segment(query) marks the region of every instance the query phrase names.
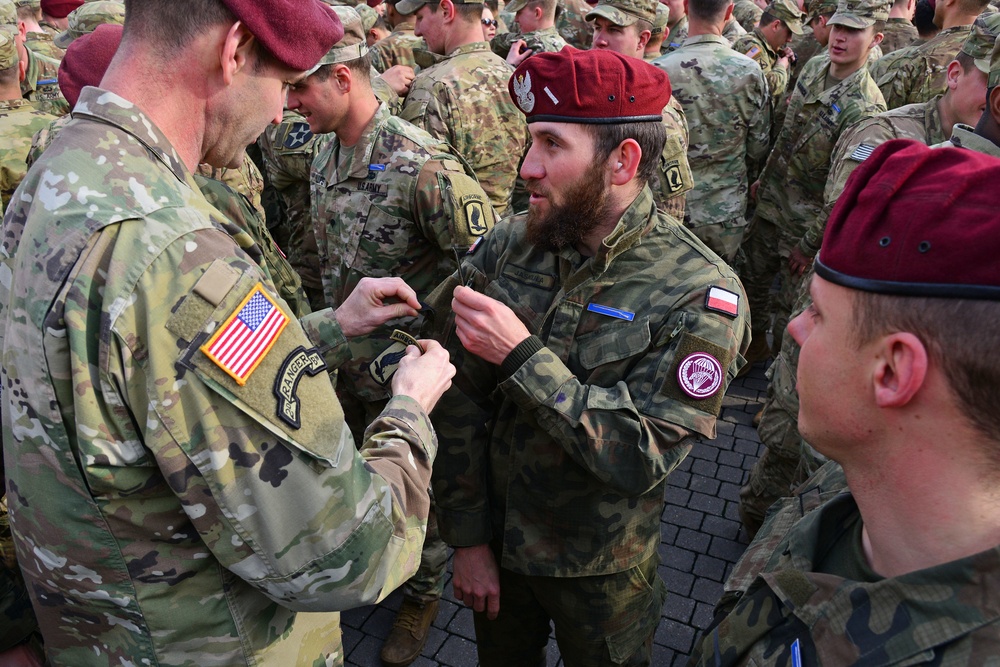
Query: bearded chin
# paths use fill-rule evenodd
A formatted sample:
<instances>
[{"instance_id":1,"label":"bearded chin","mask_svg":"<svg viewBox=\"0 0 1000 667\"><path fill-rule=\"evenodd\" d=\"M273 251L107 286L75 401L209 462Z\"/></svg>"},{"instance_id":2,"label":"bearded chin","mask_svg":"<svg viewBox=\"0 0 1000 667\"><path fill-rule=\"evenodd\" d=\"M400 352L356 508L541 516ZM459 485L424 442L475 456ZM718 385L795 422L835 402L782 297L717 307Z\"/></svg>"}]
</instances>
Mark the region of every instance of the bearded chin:
<instances>
[{"instance_id":1,"label":"bearded chin","mask_svg":"<svg viewBox=\"0 0 1000 667\"><path fill-rule=\"evenodd\" d=\"M559 204L549 198L549 211L543 215L535 208L529 207L526 223L527 240L533 245L546 251L557 251L568 246L578 246L595 229L605 223L611 207L610 200L610 184L605 180L604 170L598 167L593 167L578 181L567 188ZM530 190L531 180L528 184Z\"/></svg>"}]
</instances>

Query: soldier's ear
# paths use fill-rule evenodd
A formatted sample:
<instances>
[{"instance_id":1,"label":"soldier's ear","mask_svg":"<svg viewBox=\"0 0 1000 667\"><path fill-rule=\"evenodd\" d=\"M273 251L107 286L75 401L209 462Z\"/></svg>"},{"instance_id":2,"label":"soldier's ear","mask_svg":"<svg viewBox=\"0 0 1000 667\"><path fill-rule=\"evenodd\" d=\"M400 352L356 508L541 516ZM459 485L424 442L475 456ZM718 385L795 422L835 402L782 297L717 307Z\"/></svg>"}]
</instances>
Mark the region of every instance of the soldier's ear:
<instances>
[{"instance_id":1,"label":"soldier's ear","mask_svg":"<svg viewBox=\"0 0 1000 667\"><path fill-rule=\"evenodd\" d=\"M642 155L642 151L638 143L633 138L627 138L610 154L610 180L613 185L623 186L629 183L634 179L639 167Z\"/></svg>"},{"instance_id":2,"label":"soldier's ear","mask_svg":"<svg viewBox=\"0 0 1000 667\"><path fill-rule=\"evenodd\" d=\"M220 63L224 85L231 85L235 74L246 67L252 57L251 53L254 37L241 22L237 21L230 26L223 39L220 52Z\"/></svg>"}]
</instances>

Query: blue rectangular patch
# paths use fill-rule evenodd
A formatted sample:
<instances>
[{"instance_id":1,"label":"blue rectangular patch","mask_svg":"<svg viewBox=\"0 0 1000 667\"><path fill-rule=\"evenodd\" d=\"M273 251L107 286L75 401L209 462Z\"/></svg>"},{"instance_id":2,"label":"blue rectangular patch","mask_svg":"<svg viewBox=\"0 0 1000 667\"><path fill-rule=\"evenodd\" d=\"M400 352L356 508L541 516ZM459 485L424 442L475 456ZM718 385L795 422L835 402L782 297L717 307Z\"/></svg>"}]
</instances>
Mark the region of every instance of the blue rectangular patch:
<instances>
[{"instance_id":1,"label":"blue rectangular patch","mask_svg":"<svg viewBox=\"0 0 1000 667\"><path fill-rule=\"evenodd\" d=\"M801 657L800 642L798 638L791 644L791 655L792 667L802 667L802 661Z\"/></svg>"},{"instance_id":2,"label":"blue rectangular patch","mask_svg":"<svg viewBox=\"0 0 1000 667\"><path fill-rule=\"evenodd\" d=\"M591 303L587 307L588 311L607 316L628 321L634 321L635 313L611 307Z\"/></svg>"},{"instance_id":3,"label":"blue rectangular patch","mask_svg":"<svg viewBox=\"0 0 1000 667\"><path fill-rule=\"evenodd\" d=\"M834 111L840 114L841 110L836 104L832 104L831 106Z\"/></svg>"},{"instance_id":4,"label":"blue rectangular patch","mask_svg":"<svg viewBox=\"0 0 1000 667\"><path fill-rule=\"evenodd\" d=\"M384 164L370 164L368 168L369 168L370 171L385 171L386 169L386 165Z\"/></svg>"}]
</instances>

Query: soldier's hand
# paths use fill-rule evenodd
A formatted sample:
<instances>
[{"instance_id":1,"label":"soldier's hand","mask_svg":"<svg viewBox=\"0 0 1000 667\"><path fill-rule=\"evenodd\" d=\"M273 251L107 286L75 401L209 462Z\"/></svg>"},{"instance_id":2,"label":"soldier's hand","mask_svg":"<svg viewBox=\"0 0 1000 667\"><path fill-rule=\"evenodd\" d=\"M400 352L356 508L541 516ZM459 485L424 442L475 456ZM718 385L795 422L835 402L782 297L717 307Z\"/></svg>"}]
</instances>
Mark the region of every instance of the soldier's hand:
<instances>
[{"instance_id":1,"label":"soldier's hand","mask_svg":"<svg viewBox=\"0 0 1000 667\"><path fill-rule=\"evenodd\" d=\"M471 547L459 547L454 549L452 584L456 599L478 612L486 611L488 618L493 621L498 615L500 608L500 596L499 573L495 558L489 546L485 544Z\"/></svg>"},{"instance_id":2,"label":"soldier's hand","mask_svg":"<svg viewBox=\"0 0 1000 667\"><path fill-rule=\"evenodd\" d=\"M379 76L401 97L405 96L408 92L413 80L415 77L415 73L412 67L404 65L394 65Z\"/></svg>"},{"instance_id":3,"label":"soldier's hand","mask_svg":"<svg viewBox=\"0 0 1000 667\"><path fill-rule=\"evenodd\" d=\"M449 353L435 340L421 340L420 343L424 350L423 354L416 346L408 346L405 355L400 361L391 383L393 394L409 396L418 402L428 414L432 411L439 399L450 386L457 369L449 361Z\"/></svg>"},{"instance_id":4,"label":"soldier's hand","mask_svg":"<svg viewBox=\"0 0 1000 667\"><path fill-rule=\"evenodd\" d=\"M533 53L533 50L527 47L525 40L519 39L513 43L507 55L506 60L510 65L516 68Z\"/></svg>"},{"instance_id":5,"label":"soldier's hand","mask_svg":"<svg viewBox=\"0 0 1000 667\"><path fill-rule=\"evenodd\" d=\"M503 303L463 286L457 286L453 293L452 308L455 315L456 331L461 342L468 351L495 365L500 365L515 347L529 337L530 333L514 312Z\"/></svg>"},{"instance_id":6,"label":"soldier's hand","mask_svg":"<svg viewBox=\"0 0 1000 667\"><path fill-rule=\"evenodd\" d=\"M794 246L790 252L789 261L789 265L790 271L793 276L800 276L812 265L812 258L808 257L800 250L798 246Z\"/></svg>"},{"instance_id":7,"label":"soldier's hand","mask_svg":"<svg viewBox=\"0 0 1000 667\"><path fill-rule=\"evenodd\" d=\"M347 338L368 333L388 321L396 318L416 316L420 306L415 291L399 278L374 278L366 277L361 279L353 291L335 312L335 316L344 334Z\"/></svg>"},{"instance_id":8,"label":"soldier's hand","mask_svg":"<svg viewBox=\"0 0 1000 667\"><path fill-rule=\"evenodd\" d=\"M750 186L749 191L749 195L752 201L757 201L757 194L760 184L760 180L755 180Z\"/></svg>"}]
</instances>

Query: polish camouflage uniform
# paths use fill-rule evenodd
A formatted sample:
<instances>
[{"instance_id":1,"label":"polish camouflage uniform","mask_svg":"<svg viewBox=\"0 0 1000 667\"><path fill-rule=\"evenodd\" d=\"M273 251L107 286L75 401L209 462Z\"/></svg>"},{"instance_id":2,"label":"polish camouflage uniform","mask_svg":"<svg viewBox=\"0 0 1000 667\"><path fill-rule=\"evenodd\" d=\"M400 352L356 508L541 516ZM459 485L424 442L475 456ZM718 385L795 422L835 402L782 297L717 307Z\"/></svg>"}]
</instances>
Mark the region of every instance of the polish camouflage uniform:
<instances>
[{"instance_id":1,"label":"polish camouflage uniform","mask_svg":"<svg viewBox=\"0 0 1000 667\"><path fill-rule=\"evenodd\" d=\"M439 140L447 142L471 167L497 213L502 216L509 208L520 161L527 146L527 129L523 118L506 94L506 85L513 71L505 60L490 52L488 44L483 41L460 46L442 58L438 63L419 72L410 87L400 117L425 130Z\"/></svg>"},{"instance_id":2,"label":"polish camouflage uniform","mask_svg":"<svg viewBox=\"0 0 1000 667\"><path fill-rule=\"evenodd\" d=\"M751 0L735 0L733 12L733 16L748 33L752 31L757 25L764 11L755 3Z\"/></svg>"},{"instance_id":3,"label":"polish camouflage uniform","mask_svg":"<svg viewBox=\"0 0 1000 667\"><path fill-rule=\"evenodd\" d=\"M745 244L746 262L742 274L754 323L754 336L764 339L771 313L775 314L774 332L783 332L793 307L802 278L792 276L788 266L789 253L821 214L824 202L823 196L834 146L844 130L861 120L886 110L881 94L864 65L843 80L825 88L830 64L827 60L825 65L814 72L807 68L796 84L781 131L761 175L755 215ZM850 4L843 2L831 21L873 21L889 13L884 0L862 0ZM769 308L769 293L776 274L779 278L779 293ZM778 345L780 336L775 335L774 347Z\"/></svg>"},{"instance_id":4,"label":"polish camouflage uniform","mask_svg":"<svg viewBox=\"0 0 1000 667\"><path fill-rule=\"evenodd\" d=\"M971 24L941 30L932 40L920 45L898 50L880 60L872 70L873 77L883 94L888 108L894 108L908 104L925 102L946 89L946 68L953 59L972 30ZM993 14L999 21L1000 15Z\"/></svg>"},{"instance_id":5,"label":"polish camouflage uniform","mask_svg":"<svg viewBox=\"0 0 1000 667\"><path fill-rule=\"evenodd\" d=\"M378 54L378 58L384 67L383 71L395 65L403 65L416 68L417 64L414 54L415 50L426 49L426 44L422 37L414 36L415 18L409 17L394 27L390 35L376 43L372 48Z\"/></svg>"},{"instance_id":6,"label":"polish camouflage uniform","mask_svg":"<svg viewBox=\"0 0 1000 667\"><path fill-rule=\"evenodd\" d=\"M732 271L676 221L656 211L649 187L643 189L594 257L583 257L570 246L555 253L536 248L526 240L524 215L497 226L463 262L464 284L511 307L532 334L499 368L465 351L455 335L449 306L458 274L445 281L429 300L459 374L434 413L444 455L435 463L434 488L442 537L455 547L492 543L501 569L501 591L512 591L504 582L528 576L578 603L581 632L588 641L559 642L566 664L594 664L609 651L620 660L639 651L658 623L666 586L655 573L666 477L688 453L692 434L715 437L715 421L721 407L726 382L711 396L697 401L682 392L677 380L679 363L697 350L715 357L731 379L739 367L748 321L739 283ZM706 294L717 286L739 299L736 318L706 309ZM494 655L511 637L496 637L476 619L479 652ZM632 603L628 609L609 607L609 595L618 588ZM636 314L633 321L592 311L603 306ZM501 615L517 602L503 597ZM587 654L599 638L601 656ZM638 600L634 591L637 576L643 582ZM512 656L505 664L531 664Z\"/></svg>"},{"instance_id":7,"label":"polish camouflage uniform","mask_svg":"<svg viewBox=\"0 0 1000 667\"><path fill-rule=\"evenodd\" d=\"M5 217L2 253L7 280L0 295L3 312L3 435L8 501L15 544L52 663L78 666L118 664L335 665L343 663L337 609L375 602L408 577L416 567L428 506L426 492L436 443L427 417L412 398L395 397L357 452L325 370L343 360L347 345L330 311L288 321L242 385L201 349L241 314L269 312L277 319L289 310L254 263L225 232L222 217L199 194L191 176L161 132L130 102L100 89L85 88L74 119L25 178L14 205Z\"/></svg>"},{"instance_id":8,"label":"polish camouflage uniform","mask_svg":"<svg viewBox=\"0 0 1000 667\"><path fill-rule=\"evenodd\" d=\"M996 572L1000 571L1000 547L898 577L883 578L869 568L861 543L862 518L839 465L830 461L808 482L799 496L782 500L736 565L716 610L717 624L696 645L689 664L698 667L810 665L917 665L988 665L1000 654L1000 611L993 602L1000 593ZM823 570L849 569L853 571L817 571L831 551L850 555L850 562Z\"/></svg>"},{"instance_id":9,"label":"polish camouflage uniform","mask_svg":"<svg viewBox=\"0 0 1000 667\"><path fill-rule=\"evenodd\" d=\"M694 188L688 195L685 225L702 241L729 263L733 262L745 231L748 184L747 165L764 161L769 147L770 107L766 82L760 68L755 62L731 49L723 36L699 35L685 40L679 49L658 59L654 64L667 72L671 82L673 96L680 102L691 121L691 130L688 157L694 177Z\"/></svg>"},{"instance_id":10,"label":"polish camouflage uniform","mask_svg":"<svg viewBox=\"0 0 1000 667\"><path fill-rule=\"evenodd\" d=\"M313 135L306 120L297 113L286 110L281 124L268 126L258 140L262 153L269 181L275 189L283 205L285 215L281 232L286 239L286 252L289 263L301 278L302 286L314 311L324 308L319 255L311 219L310 182L310 171L316 144L329 139Z\"/></svg>"},{"instance_id":11,"label":"polish camouflage uniform","mask_svg":"<svg viewBox=\"0 0 1000 667\"><path fill-rule=\"evenodd\" d=\"M6 210L12 194L27 171L26 160L34 133L45 127L55 118L51 115L37 110L28 101L21 99L0 101L0 210ZM13 40L0 32L0 50L5 39L12 45ZM0 66L4 59L0 53ZM14 57L16 62L16 51Z\"/></svg>"},{"instance_id":12,"label":"polish camouflage uniform","mask_svg":"<svg viewBox=\"0 0 1000 667\"><path fill-rule=\"evenodd\" d=\"M919 36L915 27L909 19L898 17L889 18L883 31L883 39L880 45L882 51L885 55L911 45Z\"/></svg>"},{"instance_id":13,"label":"polish camouflage uniform","mask_svg":"<svg viewBox=\"0 0 1000 667\"><path fill-rule=\"evenodd\" d=\"M585 0L558 0L561 11L557 12L556 21L556 27L560 34L567 43L573 47L586 50L590 48L593 40L593 25L584 18L591 9L591 5Z\"/></svg>"},{"instance_id":14,"label":"polish camouflage uniform","mask_svg":"<svg viewBox=\"0 0 1000 667\"><path fill-rule=\"evenodd\" d=\"M800 437L797 426L799 402L795 384L796 380L799 346L787 331L783 332L780 351L768 371L771 382L758 430L765 452L752 468L747 483L740 492L740 515L749 536L753 536L760 527L768 508L779 498L787 496L815 470L822 458ZM831 159L831 171L826 184L823 210L799 242L799 248L806 257L814 257L818 252L828 218L850 175L878 146L893 139L912 139L930 145L945 141L938 96L929 102L905 106L867 118L847 129L838 140ZM793 316L811 305L807 279L803 283L793 310Z\"/></svg>"},{"instance_id":15,"label":"polish camouflage uniform","mask_svg":"<svg viewBox=\"0 0 1000 667\"><path fill-rule=\"evenodd\" d=\"M506 58L512 45L518 40L524 40L527 47L535 53L548 52L557 52L568 44L562 37L555 26L527 33L516 33L512 32L497 34L489 44L493 52L502 58ZM508 7L515 4L511 3Z\"/></svg>"}]
</instances>

